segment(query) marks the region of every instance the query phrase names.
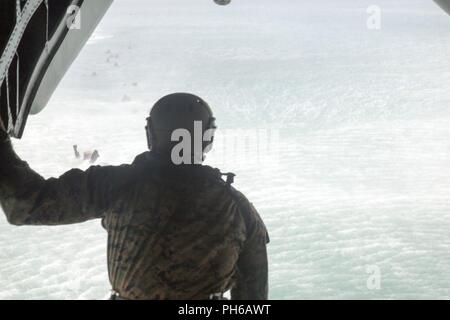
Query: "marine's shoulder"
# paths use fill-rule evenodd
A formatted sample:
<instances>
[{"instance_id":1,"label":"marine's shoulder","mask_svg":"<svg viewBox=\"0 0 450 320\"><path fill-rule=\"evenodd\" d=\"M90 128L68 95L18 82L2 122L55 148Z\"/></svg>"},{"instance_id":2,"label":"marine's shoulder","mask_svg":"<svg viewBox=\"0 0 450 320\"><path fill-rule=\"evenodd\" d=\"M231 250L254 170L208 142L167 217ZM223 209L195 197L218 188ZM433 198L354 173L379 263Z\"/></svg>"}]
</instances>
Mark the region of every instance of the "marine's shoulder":
<instances>
[{"instance_id":1,"label":"marine's shoulder","mask_svg":"<svg viewBox=\"0 0 450 320\"><path fill-rule=\"evenodd\" d=\"M265 244L270 242L269 234L266 226L262 218L253 203L240 191L235 188L231 187L230 189L238 204L239 210L247 229L247 233L251 236L252 235L259 235L260 237L265 239Z\"/></svg>"},{"instance_id":2,"label":"marine's shoulder","mask_svg":"<svg viewBox=\"0 0 450 320\"><path fill-rule=\"evenodd\" d=\"M228 191L230 195L239 205L243 206L247 206L251 204L250 202L244 193L239 190L234 186L230 184L229 186L224 180L225 187L226 186Z\"/></svg>"}]
</instances>

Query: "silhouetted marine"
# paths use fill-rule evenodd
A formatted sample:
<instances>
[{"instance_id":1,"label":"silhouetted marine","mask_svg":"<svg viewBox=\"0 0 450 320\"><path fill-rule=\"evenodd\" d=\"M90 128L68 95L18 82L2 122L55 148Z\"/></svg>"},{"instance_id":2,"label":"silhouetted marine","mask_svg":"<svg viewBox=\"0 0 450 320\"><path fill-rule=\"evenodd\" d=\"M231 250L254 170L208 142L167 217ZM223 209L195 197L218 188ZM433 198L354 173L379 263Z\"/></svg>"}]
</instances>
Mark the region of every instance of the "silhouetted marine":
<instances>
[{"instance_id":1,"label":"silhouetted marine","mask_svg":"<svg viewBox=\"0 0 450 320\"><path fill-rule=\"evenodd\" d=\"M36 173L14 153L12 146L4 132L0 146L0 200L8 221L15 225L58 225L76 223L98 218L108 233L108 261L109 277L115 297L122 299L198 299L221 298L222 294L231 288L231 299L266 299L268 295L268 272L266 247L268 236L263 222L253 205L239 192L231 186L233 175L228 175L227 182L223 181L220 170L199 164L173 165L170 154L174 142L167 139L175 128L185 129L191 133L194 129L194 121L202 121L202 133L215 128L215 122L209 107L201 98L188 94L172 94L158 101L152 110L146 129L151 150L138 156L132 164L117 166L94 166L85 171L74 169L57 178L45 179ZM202 145L202 150L208 150L212 137ZM200 155L191 153L193 159Z\"/></svg>"}]
</instances>

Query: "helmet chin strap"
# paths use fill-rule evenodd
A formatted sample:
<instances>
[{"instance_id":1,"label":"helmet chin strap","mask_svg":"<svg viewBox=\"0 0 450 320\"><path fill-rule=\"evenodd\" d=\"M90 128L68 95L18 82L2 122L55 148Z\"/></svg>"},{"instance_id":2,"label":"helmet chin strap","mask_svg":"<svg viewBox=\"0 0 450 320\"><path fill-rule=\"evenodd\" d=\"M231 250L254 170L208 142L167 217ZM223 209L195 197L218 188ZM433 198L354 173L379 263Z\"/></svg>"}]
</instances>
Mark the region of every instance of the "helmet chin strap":
<instances>
[{"instance_id":1,"label":"helmet chin strap","mask_svg":"<svg viewBox=\"0 0 450 320\"><path fill-rule=\"evenodd\" d=\"M152 122L151 121L151 117L147 117L147 124L145 127L146 134L147 140L147 145L149 150L152 151L152 149L154 149L155 140L155 136L153 130Z\"/></svg>"}]
</instances>

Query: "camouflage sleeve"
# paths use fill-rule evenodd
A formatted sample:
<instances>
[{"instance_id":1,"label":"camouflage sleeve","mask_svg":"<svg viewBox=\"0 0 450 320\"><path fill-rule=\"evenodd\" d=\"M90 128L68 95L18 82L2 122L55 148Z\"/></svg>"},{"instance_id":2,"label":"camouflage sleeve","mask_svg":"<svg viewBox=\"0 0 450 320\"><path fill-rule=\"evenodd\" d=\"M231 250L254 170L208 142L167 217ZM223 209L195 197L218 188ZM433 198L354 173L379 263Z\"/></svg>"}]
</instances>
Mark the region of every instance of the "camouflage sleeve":
<instances>
[{"instance_id":1,"label":"camouflage sleeve","mask_svg":"<svg viewBox=\"0 0 450 320\"><path fill-rule=\"evenodd\" d=\"M92 167L86 171L75 169L68 172L58 178L45 179L31 169L26 162L22 161L15 153L10 142L0 144L0 203L9 223L16 225L57 225L77 223L101 217L108 205L111 191L111 172L114 167Z\"/></svg>"},{"instance_id":2,"label":"camouflage sleeve","mask_svg":"<svg viewBox=\"0 0 450 320\"><path fill-rule=\"evenodd\" d=\"M236 282L231 292L231 298L234 300L268 300L268 261L266 245L269 241L267 230L261 218L254 207L248 202L248 210L245 210L247 217L244 217L247 224L247 239L238 261L238 266Z\"/></svg>"}]
</instances>

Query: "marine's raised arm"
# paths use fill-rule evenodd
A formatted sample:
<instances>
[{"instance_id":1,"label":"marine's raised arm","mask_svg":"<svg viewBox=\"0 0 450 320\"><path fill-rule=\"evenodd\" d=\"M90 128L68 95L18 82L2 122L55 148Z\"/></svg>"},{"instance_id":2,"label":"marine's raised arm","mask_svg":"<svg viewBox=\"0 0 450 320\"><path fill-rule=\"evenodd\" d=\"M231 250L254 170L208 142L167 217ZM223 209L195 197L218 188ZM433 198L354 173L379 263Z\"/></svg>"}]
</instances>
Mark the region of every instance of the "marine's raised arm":
<instances>
[{"instance_id":1,"label":"marine's raised arm","mask_svg":"<svg viewBox=\"0 0 450 320\"><path fill-rule=\"evenodd\" d=\"M30 168L28 164L20 159L14 151L13 147L5 131L0 129L0 203L9 223L16 225L56 225L83 222L87 220L102 217L103 212L108 206L113 195L113 181L118 169L114 167L92 167L85 171L74 169L57 178L45 179Z\"/></svg>"}]
</instances>

